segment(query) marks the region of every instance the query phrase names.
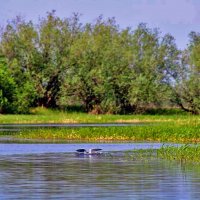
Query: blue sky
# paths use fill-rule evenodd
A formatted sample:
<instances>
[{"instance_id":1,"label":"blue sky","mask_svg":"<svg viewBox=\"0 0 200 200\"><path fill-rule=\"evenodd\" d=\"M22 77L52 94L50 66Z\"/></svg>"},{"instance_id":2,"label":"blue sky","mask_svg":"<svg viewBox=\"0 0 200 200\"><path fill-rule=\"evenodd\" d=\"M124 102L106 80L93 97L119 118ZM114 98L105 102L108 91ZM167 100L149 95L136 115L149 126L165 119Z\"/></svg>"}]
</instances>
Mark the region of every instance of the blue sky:
<instances>
[{"instance_id":1,"label":"blue sky","mask_svg":"<svg viewBox=\"0 0 200 200\"><path fill-rule=\"evenodd\" d=\"M15 17L16 15L20 15L24 17L28 20L33 20L36 24L39 17L44 17L47 11L56 10L56 14L62 18L71 16L73 12L77 12L81 14L81 20L83 23L88 22L93 22L101 13L105 18L110 17L115 17L118 24L123 28L129 26L135 29L139 23L143 22L147 23L150 28L160 28L160 30L163 34L170 33L175 37L178 47L182 49L185 48L188 42L188 35L190 31L195 31L200 32L200 0L0 0L0 25L5 25L7 21Z\"/></svg>"}]
</instances>

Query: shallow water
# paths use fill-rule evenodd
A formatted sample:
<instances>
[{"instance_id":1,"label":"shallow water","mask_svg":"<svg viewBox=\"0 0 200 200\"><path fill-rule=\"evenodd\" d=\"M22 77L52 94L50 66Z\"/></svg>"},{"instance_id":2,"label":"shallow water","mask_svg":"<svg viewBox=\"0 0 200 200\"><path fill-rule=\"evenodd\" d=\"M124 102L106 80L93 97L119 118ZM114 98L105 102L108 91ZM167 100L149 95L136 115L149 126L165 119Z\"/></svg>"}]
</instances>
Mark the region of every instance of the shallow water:
<instances>
[{"instance_id":1,"label":"shallow water","mask_svg":"<svg viewBox=\"0 0 200 200\"><path fill-rule=\"evenodd\" d=\"M160 144L151 144L133 143L121 144L30 144L0 144L0 199L92 199L146 199L168 199L172 200L183 199L199 199L200 193L200 166L182 165L175 163L156 159L143 161L139 160L131 160L124 157L117 156L83 157L76 157L74 151L78 148L83 148L94 147L101 148L105 151L115 155L119 149L124 150L139 148L147 148L152 147L159 148Z\"/></svg>"},{"instance_id":2,"label":"shallow water","mask_svg":"<svg viewBox=\"0 0 200 200\"><path fill-rule=\"evenodd\" d=\"M5 155L22 154L30 154L35 153L33 154L52 153L71 153L76 151L76 149L85 148L85 149L94 148L99 148L103 149L104 152L117 151L121 151L137 149L155 149L159 148L164 144L160 143L79 143L59 144L29 144L7 143L3 143L1 144L0 145L0 155Z\"/></svg>"},{"instance_id":3,"label":"shallow water","mask_svg":"<svg viewBox=\"0 0 200 200\"><path fill-rule=\"evenodd\" d=\"M0 124L0 132L15 132L26 129L46 128L75 128L92 127L117 127L134 126L141 126L150 125L152 124L138 123L41 123L33 124L35 123L28 124Z\"/></svg>"}]
</instances>

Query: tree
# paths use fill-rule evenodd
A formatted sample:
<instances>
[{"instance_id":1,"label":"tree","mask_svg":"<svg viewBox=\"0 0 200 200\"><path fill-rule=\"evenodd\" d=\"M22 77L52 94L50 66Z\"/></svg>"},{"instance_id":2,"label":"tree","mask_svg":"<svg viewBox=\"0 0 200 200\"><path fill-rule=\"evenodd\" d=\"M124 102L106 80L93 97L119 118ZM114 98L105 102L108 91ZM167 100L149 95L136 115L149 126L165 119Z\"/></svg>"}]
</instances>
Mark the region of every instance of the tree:
<instances>
[{"instance_id":1,"label":"tree","mask_svg":"<svg viewBox=\"0 0 200 200\"><path fill-rule=\"evenodd\" d=\"M27 113L32 106L44 106L49 108L62 107L79 104L84 106L86 112L99 113L118 113L137 112L141 113L153 107L159 107L175 103L185 110L196 114L200 112L200 93L200 83L200 34L193 32L190 35L190 43L187 49L183 51L178 50L173 36L167 34L162 37L158 30L148 28L146 24L140 24L134 31L129 28L121 29L116 23L114 18L103 19L101 15L94 23L89 23L84 25L80 23L79 15L75 14L70 18L61 19L55 15L55 11L47 13L46 17L39 20L39 25L34 25L31 21L27 22L20 17L8 23L1 35L0 48L1 57L0 64L0 112L10 112Z\"/></svg>"},{"instance_id":2,"label":"tree","mask_svg":"<svg viewBox=\"0 0 200 200\"><path fill-rule=\"evenodd\" d=\"M22 18L18 17L7 25L1 37L1 47L3 54L8 60L8 66L14 78L18 88L19 106L26 102L27 106L43 106L52 108L57 106L57 101L64 72L68 69L70 46L73 42L79 29L78 17L75 13L72 18L62 20L58 17L55 16L55 11L48 13L46 18L41 19L38 26L34 26L32 22L25 22Z\"/></svg>"},{"instance_id":3,"label":"tree","mask_svg":"<svg viewBox=\"0 0 200 200\"><path fill-rule=\"evenodd\" d=\"M65 98L69 104L75 100L83 103L87 111L97 113L114 113L119 112L125 108L127 89L124 80L128 72L128 63L127 59L128 55L126 47L128 40L129 34L127 30L120 33L118 26L115 23L115 19L109 19L104 21L100 16L94 25L92 24L87 24L84 26L79 38L78 37L71 47L70 56L70 68L66 74L65 82L62 88L62 93L65 93Z\"/></svg>"},{"instance_id":4,"label":"tree","mask_svg":"<svg viewBox=\"0 0 200 200\"><path fill-rule=\"evenodd\" d=\"M64 21L59 18L55 16L55 12L53 11L48 13L47 17L41 20L38 30L39 37L38 46L38 51L39 49L41 59L40 64L36 69L37 76L36 77L38 85L37 86L37 90L40 95L39 101L38 99L38 104L47 107L57 107L57 97L60 90L61 81L62 73L67 64L67 58L69 50L70 38L69 26L68 21Z\"/></svg>"},{"instance_id":5,"label":"tree","mask_svg":"<svg viewBox=\"0 0 200 200\"><path fill-rule=\"evenodd\" d=\"M131 68L131 85L130 89L129 94L130 101L136 112L142 112L150 107L155 106L161 106L168 96L168 90L166 82L165 83L166 76L165 72L168 70L170 65L168 64L170 55L167 54L168 48L167 44L166 37L162 38L161 43L160 40L159 33L157 29L150 30L152 29L147 28L146 24L140 24L132 36L132 42L133 60Z\"/></svg>"},{"instance_id":6,"label":"tree","mask_svg":"<svg viewBox=\"0 0 200 200\"><path fill-rule=\"evenodd\" d=\"M23 113L29 111L29 107L34 105L33 103L37 96L36 95L34 73L34 67L38 65L38 53L35 45L37 41L37 33L34 29L32 22L27 23L19 17L18 17L7 25L1 37L1 48L2 54L6 57L7 61L7 67L10 74L14 81L16 86L15 93L15 103L14 101L15 108L15 112Z\"/></svg>"},{"instance_id":7,"label":"tree","mask_svg":"<svg viewBox=\"0 0 200 200\"><path fill-rule=\"evenodd\" d=\"M176 103L184 110L188 112L190 112L194 114L199 114L200 112L200 61L200 53L199 55L200 49L200 35L199 33L191 32L190 35L190 43L188 47L189 48L182 52L181 63L179 68L178 75L176 78L175 91L174 91L176 99Z\"/></svg>"},{"instance_id":8,"label":"tree","mask_svg":"<svg viewBox=\"0 0 200 200\"><path fill-rule=\"evenodd\" d=\"M13 104L15 100L16 90L15 92L16 86L16 85L13 78L12 77L7 67L6 61L4 57L2 56L0 56L0 113L5 113L10 112L10 113L14 112L14 108L15 109Z\"/></svg>"}]
</instances>

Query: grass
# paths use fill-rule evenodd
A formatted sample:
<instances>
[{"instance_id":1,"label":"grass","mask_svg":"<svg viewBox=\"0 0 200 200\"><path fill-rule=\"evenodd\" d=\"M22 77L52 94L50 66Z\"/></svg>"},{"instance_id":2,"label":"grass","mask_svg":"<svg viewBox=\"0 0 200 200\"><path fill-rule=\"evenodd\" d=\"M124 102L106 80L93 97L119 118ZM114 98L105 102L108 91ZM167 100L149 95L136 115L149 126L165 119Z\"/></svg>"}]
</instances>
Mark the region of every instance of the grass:
<instances>
[{"instance_id":1,"label":"grass","mask_svg":"<svg viewBox=\"0 0 200 200\"><path fill-rule=\"evenodd\" d=\"M200 163L200 145L190 145L186 144L179 147L168 146L164 147L164 146L160 149L157 150L157 155L160 159L161 158L169 160L174 160L178 161L182 163L189 162Z\"/></svg>"},{"instance_id":2,"label":"grass","mask_svg":"<svg viewBox=\"0 0 200 200\"><path fill-rule=\"evenodd\" d=\"M181 162L191 162L200 163L200 139L200 116L196 116L177 112L171 114L147 115L95 115L77 112L66 112L49 110L42 108L37 108L32 110L31 114L27 115L0 115L0 123L57 123L144 123L144 126L113 127L95 127L73 128L49 128L29 129L25 129L18 132L0 132L0 136L10 136L18 141L23 140L46 142L67 142L71 141L92 142L105 142L128 141L141 141L160 142L167 143L165 142L184 143L193 143L196 145L183 145L179 147L168 146L164 146L160 149L156 150L138 150L128 154L131 158L135 159L137 158L148 159L156 157L161 159L174 160Z\"/></svg>"},{"instance_id":3,"label":"grass","mask_svg":"<svg viewBox=\"0 0 200 200\"><path fill-rule=\"evenodd\" d=\"M183 112L170 112L173 114L169 114L169 112L164 112L167 114L161 114L157 115L153 114L139 115L113 115L109 114L101 115L97 115L89 114L81 112L67 112L47 109L39 107L39 108L32 109L30 114L22 115L24 114L16 115L12 115L8 114L2 115L0 113L0 124L11 123L17 123L15 124L24 123L108 123L112 122L117 123L123 122L121 123L133 123L146 122L144 123L153 122L157 123L164 122L175 122L180 124L191 123L199 123L200 125L200 117L182 113Z\"/></svg>"},{"instance_id":4,"label":"grass","mask_svg":"<svg viewBox=\"0 0 200 200\"><path fill-rule=\"evenodd\" d=\"M187 143L200 143L200 127L198 123L197 124L193 123L189 124L180 124L165 122L166 123L153 124L141 126L117 127L95 127L73 128L44 128L23 130L14 134L15 138L38 140L53 140L51 141L59 140L66 141L70 140L89 141L104 141L102 142L109 141L143 141L164 142ZM4 133L1 134L4 135Z\"/></svg>"},{"instance_id":5,"label":"grass","mask_svg":"<svg viewBox=\"0 0 200 200\"><path fill-rule=\"evenodd\" d=\"M159 149L144 149L129 151L126 152L126 158L128 159L135 160L139 160L148 161L157 159L157 158L166 160L175 161L181 163L181 164L186 163L190 163L199 164L200 162L200 145L192 145L186 144L184 145L176 146L168 145L164 145Z\"/></svg>"},{"instance_id":6,"label":"grass","mask_svg":"<svg viewBox=\"0 0 200 200\"><path fill-rule=\"evenodd\" d=\"M180 113L169 115L95 115L83 113L69 112L55 111L42 108L37 108L32 110L30 115L0 115L0 123L121 123L119 122L128 123L144 123L144 126L120 127L101 127L67 128L49 128L33 129L23 130L14 134L14 137L23 139L42 140L49 140L53 141L58 140L66 141L69 140L92 141L146 141L165 142L188 143L200 143L200 116L189 115ZM4 136L9 133L0 132L0 135Z\"/></svg>"}]
</instances>

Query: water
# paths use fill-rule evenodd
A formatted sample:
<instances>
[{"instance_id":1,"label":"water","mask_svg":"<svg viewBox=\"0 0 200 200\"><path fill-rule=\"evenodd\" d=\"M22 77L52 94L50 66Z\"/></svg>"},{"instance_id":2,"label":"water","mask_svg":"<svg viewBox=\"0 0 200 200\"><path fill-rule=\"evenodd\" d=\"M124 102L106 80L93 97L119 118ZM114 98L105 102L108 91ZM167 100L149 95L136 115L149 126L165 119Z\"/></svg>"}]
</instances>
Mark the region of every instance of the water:
<instances>
[{"instance_id":1,"label":"water","mask_svg":"<svg viewBox=\"0 0 200 200\"><path fill-rule=\"evenodd\" d=\"M115 200L120 199L168 199L172 200L183 199L199 199L200 193L200 166L182 165L176 163L155 159L146 161L125 159L125 157L117 156L83 157L75 157L74 151L78 148L85 148L94 147L101 148L105 151L115 155L118 150L125 150L137 148L158 148L163 144L155 143L129 143L123 144L118 144L0 144L0 200L13 199L76 199L111 199Z\"/></svg>"},{"instance_id":2,"label":"water","mask_svg":"<svg viewBox=\"0 0 200 200\"><path fill-rule=\"evenodd\" d=\"M149 125L151 124L139 123L72 123L42 123L38 124L31 123L33 124L0 124L0 132L14 132L26 129L44 128L68 128L93 127L117 127L134 126L142 126Z\"/></svg>"},{"instance_id":3,"label":"water","mask_svg":"<svg viewBox=\"0 0 200 200\"><path fill-rule=\"evenodd\" d=\"M151 148L155 149L159 148L164 144L160 143L83 143L55 144L17 144L2 143L4 144L0 144L0 155L26 154L30 154L35 153L33 154L53 153L71 153L76 151L76 149L83 148L87 149L92 148L99 148L103 149L104 152L117 151L122 151L136 149L147 149Z\"/></svg>"}]
</instances>

